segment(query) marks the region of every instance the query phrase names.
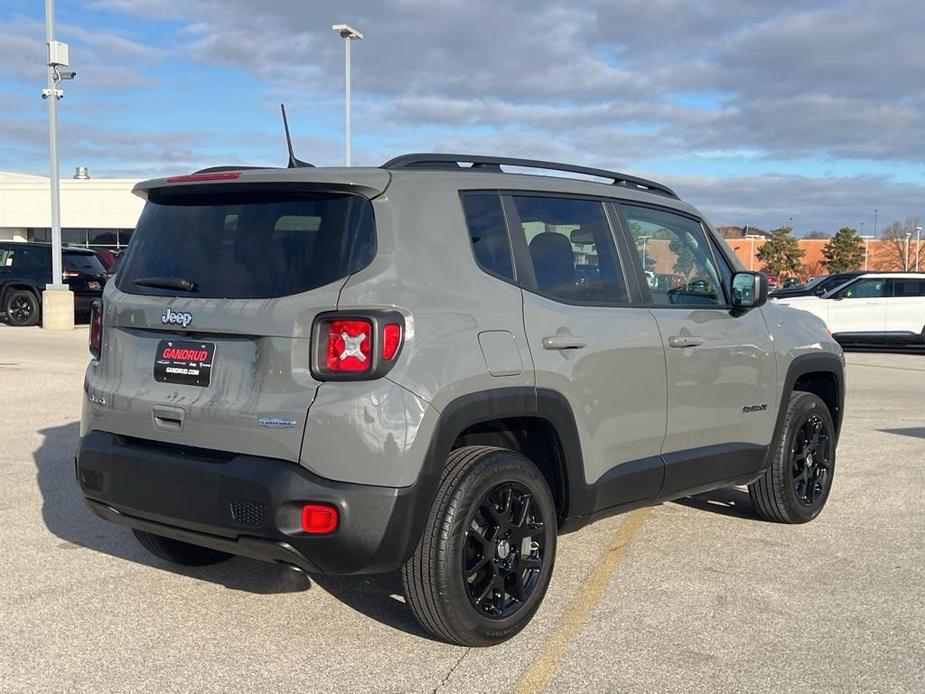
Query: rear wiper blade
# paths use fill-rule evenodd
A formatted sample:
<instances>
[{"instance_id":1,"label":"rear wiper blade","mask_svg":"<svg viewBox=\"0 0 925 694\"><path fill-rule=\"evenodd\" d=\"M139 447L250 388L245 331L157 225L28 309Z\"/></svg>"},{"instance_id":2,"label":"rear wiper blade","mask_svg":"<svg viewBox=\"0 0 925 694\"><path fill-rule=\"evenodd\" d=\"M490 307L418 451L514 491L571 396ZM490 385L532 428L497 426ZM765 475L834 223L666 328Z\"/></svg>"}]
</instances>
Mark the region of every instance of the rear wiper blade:
<instances>
[{"instance_id":1,"label":"rear wiper blade","mask_svg":"<svg viewBox=\"0 0 925 694\"><path fill-rule=\"evenodd\" d=\"M193 291L196 287L195 283L186 279L177 277L155 276L150 277L143 277L132 281L136 285L156 288L173 289L187 291Z\"/></svg>"}]
</instances>

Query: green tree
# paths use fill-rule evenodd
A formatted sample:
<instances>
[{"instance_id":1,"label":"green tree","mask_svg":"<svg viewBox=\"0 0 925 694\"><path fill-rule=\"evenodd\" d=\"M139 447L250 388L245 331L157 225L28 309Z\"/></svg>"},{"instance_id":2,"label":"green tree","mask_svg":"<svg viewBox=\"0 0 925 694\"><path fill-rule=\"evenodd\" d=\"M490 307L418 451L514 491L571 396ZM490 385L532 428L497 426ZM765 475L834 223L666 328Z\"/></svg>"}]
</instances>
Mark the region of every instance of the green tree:
<instances>
[{"instance_id":1,"label":"green tree","mask_svg":"<svg viewBox=\"0 0 925 694\"><path fill-rule=\"evenodd\" d=\"M798 240L794 237L790 225L771 230L771 236L761 247L756 255L759 261L772 273L777 275L786 274L798 274L802 267L801 260L805 252L799 245Z\"/></svg>"},{"instance_id":2,"label":"green tree","mask_svg":"<svg viewBox=\"0 0 925 694\"><path fill-rule=\"evenodd\" d=\"M825 239L830 238L829 235L822 231L818 230L812 230L804 235L803 239Z\"/></svg>"},{"instance_id":3,"label":"green tree","mask_svg":"<svg viewBox=\"0 0 925 694\"><path fill-rule=\"evenodd\" d=\"M865 256L864 240L858 234L857 230L849 227L842 227L822 249L822 253L825 259L822 263L829 273L857 270L862 268Z\"/></svg>"}]
</instances>

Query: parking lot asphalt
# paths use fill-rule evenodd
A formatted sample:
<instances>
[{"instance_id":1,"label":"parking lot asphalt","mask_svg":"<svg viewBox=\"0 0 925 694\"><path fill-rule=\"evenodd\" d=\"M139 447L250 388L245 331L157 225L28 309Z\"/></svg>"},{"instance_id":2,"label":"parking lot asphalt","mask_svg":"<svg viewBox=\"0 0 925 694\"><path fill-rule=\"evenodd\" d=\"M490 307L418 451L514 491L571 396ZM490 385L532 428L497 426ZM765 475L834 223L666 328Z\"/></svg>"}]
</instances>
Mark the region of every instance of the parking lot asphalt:
<instances>
[{"instance_id":1,"label":"parking lot asphalt","mask_svg":"<svg viewBox=\"0 0 925 694\"><path fill-rule=\"evenodd\" d=\"M429 640L403 603L398 576L307 577L274 565L239 558L207 568L173 568L145 553L127 530L95 518L78 499L73 468L86 349L86 328L64 333L0 327L0 624L0 692L62 691L213 692L223 691L476 692L540 691L637 692L743 691L920 692L925 681L925 428L925 355L849 354L847 406L832 495L820 518L804 526L786 526L758 521L743 490L725 490L609 519L562 538L552 586L535 620L515 639L491 649L464 649Z\"/></svg>"}]
</instances>

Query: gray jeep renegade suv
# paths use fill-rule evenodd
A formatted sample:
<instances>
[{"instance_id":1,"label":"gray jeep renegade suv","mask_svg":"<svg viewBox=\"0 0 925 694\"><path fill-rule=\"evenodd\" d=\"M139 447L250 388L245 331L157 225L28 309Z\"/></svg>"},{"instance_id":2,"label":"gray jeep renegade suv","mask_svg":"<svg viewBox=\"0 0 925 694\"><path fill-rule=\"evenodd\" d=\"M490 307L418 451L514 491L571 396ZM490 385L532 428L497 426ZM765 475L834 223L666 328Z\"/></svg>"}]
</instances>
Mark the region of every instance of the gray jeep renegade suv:
<instances>
[{"instance_id":1,"label":"gray jeep renegade suv","mask_svg":"<svg viewBox=\"0 0 925 694\"><path fill-rule=\"evenodd\" d=\"M408 603L422 625L442 640L484 646L513 636L533 617L553 572L557 536L611 514L720 487L747 484L758 515L788 524L809 521L821 511L831 488L844 393L843 355L818 318L766 302L767 278L746 271L702 216L663 185L618 173L545 162L462 155L405 155L376 168L218 169L141 183L134 190L147 202L117 276L94 313L77 463L80 491L95 514L133 529L142 545L163 559L195 566L240 555L281 563L307 572L339 574L401 570ZM594 180L505 172L503 166L581 174Z\"/></svg>"}]
</instances>

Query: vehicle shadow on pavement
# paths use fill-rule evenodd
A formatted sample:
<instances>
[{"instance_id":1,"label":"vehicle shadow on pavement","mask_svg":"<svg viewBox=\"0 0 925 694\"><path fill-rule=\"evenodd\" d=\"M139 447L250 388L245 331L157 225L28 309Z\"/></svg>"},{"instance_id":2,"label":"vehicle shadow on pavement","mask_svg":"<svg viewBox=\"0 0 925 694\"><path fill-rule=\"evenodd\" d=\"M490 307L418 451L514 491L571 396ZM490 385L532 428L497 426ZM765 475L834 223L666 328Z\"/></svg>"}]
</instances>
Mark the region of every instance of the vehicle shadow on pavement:
<instances>
[{"instance_id":1,"label":"vehicle shadow on pavement","mask_svg":"<svg viewBox=\"0 0 925 694\"><path fill-rule=\"evenodd\" d=\"M81 547L154 568L222 585L229 589L260 594L294 593L309 590L314 582L336 599L367 616L394 628L417 635L425 635L400 597L402 590L399 573L363 576L308 576L285 567L239 557L216 565L201 567L185 567L168 564L151 555L139 545L129 530L98 518L84 505L78 490L74 466L74 455L79 434L79 423L73 422L65 425L39 430L45 439L33 455L37 471L37 482L42 498L42 518L48 530L63 541L58 546L62 551Z\"/></svg>"},{"instance_id":2,"label":"vehicle shadow on pavement","mask_svg":"<svg viewBox=\"0 0 925 694\"><path fill-rule=\"evenodd\" d=\"M707 511L721 515L731 516L753 520L759 519L747 491L736 488L722 488L701 494L675 500L674 503L698 510Z\"/></svg>"},{"instance_id":3,"label":"vehicle shadow on pavement","mask_svg":"<svg viewBox=\"0 0 925 694\"><path fill-rule=\"evenodd\" d=\"M880 429L881 432L886 433L917 438L925 438L925 427L905 427L907 428L902 428Z\"/></svg>"}]
</instances>

